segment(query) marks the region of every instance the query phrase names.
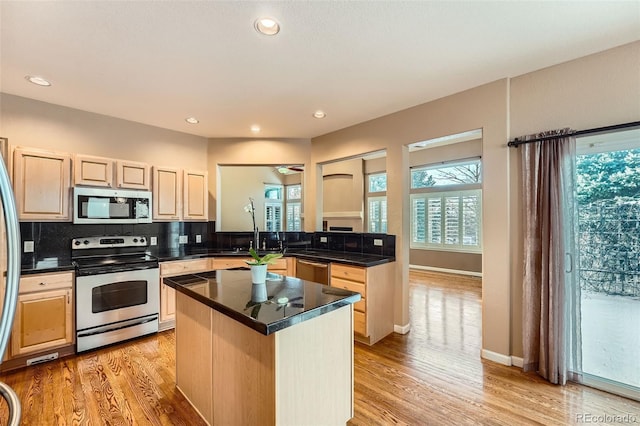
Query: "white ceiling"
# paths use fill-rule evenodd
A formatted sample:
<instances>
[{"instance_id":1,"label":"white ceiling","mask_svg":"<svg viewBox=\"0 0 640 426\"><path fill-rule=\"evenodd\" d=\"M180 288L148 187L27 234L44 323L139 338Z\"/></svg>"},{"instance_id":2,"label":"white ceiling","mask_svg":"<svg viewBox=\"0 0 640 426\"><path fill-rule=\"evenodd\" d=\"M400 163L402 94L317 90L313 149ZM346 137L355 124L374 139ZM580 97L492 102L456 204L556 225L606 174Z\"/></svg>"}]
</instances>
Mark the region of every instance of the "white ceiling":
<instances>
[{"instance_id":1,"label":"white ceiling","mask_svg":"<svg viewBox=\"0 0 640 426\"><path fill-rule=\"evenodd\" d=\"M640 39L640 1L565 2L545 1L516 2L456 1L259 1L60 1L38 2L1 0L0 91L7 93L207 137L252 137L250 125L261 125L260 137L310 138L502 78L512 77ZM267 15L276 18L283 28L278 36L261 36L252 28L256 18ZM26 74L43 76L54 84L46 89L26 82ZM324 120L314 119L311 114L318 108L328 113ZM183 121L188 116L196 116L201 122L192 126Z\"/></svg>"}]
</instances>

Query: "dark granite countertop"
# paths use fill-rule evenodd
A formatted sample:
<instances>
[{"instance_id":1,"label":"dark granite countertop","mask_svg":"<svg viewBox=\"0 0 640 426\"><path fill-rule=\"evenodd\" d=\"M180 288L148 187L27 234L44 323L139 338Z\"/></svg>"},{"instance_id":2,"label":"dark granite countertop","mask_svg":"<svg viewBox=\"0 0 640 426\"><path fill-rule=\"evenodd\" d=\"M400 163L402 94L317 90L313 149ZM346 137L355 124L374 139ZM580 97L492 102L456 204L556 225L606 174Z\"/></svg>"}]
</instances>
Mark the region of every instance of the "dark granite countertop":
<instances>
[{"instance_id":1,"label":"dark granite countertop","mask_svg":"<svg viewBox=\"0 0 640 426\"><path fill-rule=\"evenodd\" d=\"M357 266L368 267L395 261L395 257L391 256L385 256L363 253L327 250L308 250L304 249L290 250L285 251L284 257L297 257L312 260L330 262L335 262ZM198 249L192 250L168 251L159 253L158 257L160 261L165 261L191 259L206 257L250 257L248 251L239 251L219 249ZM260 256L275 251L259 251Z\"/></svg>"},{"instance_id":2,"label":"dark granite countertop","mask_svg":"<svg viewBox=\"0 0 640 426\"><path fill-rule=\"evenodd\" d=\"M21 275L26 275L44 273L48 273L68 271L73 271L75 268L70 257L66 256L61 257L48 257L41 259L35 259L30 263L21 263Z\"/></svg>"},{"instance_id":3,"label":"dark granite countertop","mask_svg":"<svg viewBox=\"0 0 640 426\"><path fill-rule=\"evenodd\" d=\"M268 273L266 286L266 301L259 301L258 292L259 288L251 283L251 272L247 270L219 270L200 273L164 278L163 283L186 295L263 334L267 335L361 300L359 293L349 291L291 277Z\"/></svg>"},{"instance_id":4,"label":"dark granite countertop","mask_svg":"<svg viewBox=\"0 0 640 426\"><path fill-rule=\"evenodd\" d=\"M335 262L357 266L368 267L395 261L395 257L362 253L328 250L321 250L291 249L285 252L285 257L295 257L312 260L330 262ZM160 262L165 261L182 260L212 257L249 257L249 253L245 251L239 251L219 249L195 248L186 249L182 248L177 250L161 251L156 254ZM21 275L67 271L75 269L70 256L58 256L34 259L29 263L22 262L21 267ZM274 251L259 251L260 256Z\"/></svg>"}]
</instances>

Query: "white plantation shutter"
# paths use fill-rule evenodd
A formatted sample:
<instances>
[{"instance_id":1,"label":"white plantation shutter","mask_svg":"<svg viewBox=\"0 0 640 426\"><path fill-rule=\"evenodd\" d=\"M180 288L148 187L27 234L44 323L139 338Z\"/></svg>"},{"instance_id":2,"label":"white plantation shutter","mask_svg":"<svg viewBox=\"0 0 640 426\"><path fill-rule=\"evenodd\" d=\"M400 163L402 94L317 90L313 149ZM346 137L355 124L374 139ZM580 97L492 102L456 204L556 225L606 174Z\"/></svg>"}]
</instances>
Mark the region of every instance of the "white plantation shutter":
<instances>
[{"instance_id":1,"label":"white plantation shutter","mask_svg":"<svg viewBox=\"0 0 640 426\"><path fill-rule=\"evenodd\" d=\"M286 210L286 217L287 231L301 231L301 203L293 203L287 202Z\"/></svg>"},{"instance_id":2,"label":"white plantation shutter","mask_svg":"<svg viewBox=\"0 0 640 426\"><path fill-rule=\"evenodd\" d=\"M436 193L419 193L411 194L411 248L420 248L440 250L450 250L470 252L481 252L481 190L468 190L466 191L451 191Z\"/></svg>"},{"instance_id":3,"label":"white plantation shutter","mask_svg":"<svg viewBox=\"0 0 640 426\"><path fill-rule=\"evenodd\" d=\"M265 231L277 232L282 231L282 203L265 203Z\"/></svg>"},{"instance_id":4,"label":"white plantation shutter","mask_svg":"<svg viewBox=\"0 0 640 426\"><path fill-rule=\"evenodd\" d=\"M368 210L369 232L376 233L387 233L387 208L386 197L369 197Z\"/></svg>"}]
</instances>

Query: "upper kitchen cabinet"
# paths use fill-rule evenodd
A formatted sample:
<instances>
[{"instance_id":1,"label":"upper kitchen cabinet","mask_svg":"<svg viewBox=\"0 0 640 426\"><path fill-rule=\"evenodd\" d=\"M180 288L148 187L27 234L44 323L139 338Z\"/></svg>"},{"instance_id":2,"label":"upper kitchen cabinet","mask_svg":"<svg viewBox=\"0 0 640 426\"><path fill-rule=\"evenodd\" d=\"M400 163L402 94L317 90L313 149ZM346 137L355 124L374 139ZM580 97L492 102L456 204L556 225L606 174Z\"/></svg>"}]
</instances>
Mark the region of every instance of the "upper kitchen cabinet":
<instances>
[{"instance_id":1,"label":"upper kitchen cabinet","mask_svg":"<svg viewBox=\"0 0 640 426\"><path fill-rule=\"evenodd\" d=\"M67 221L71 220L69 207L71 172L71 158L69 154L18 147L14 151L14 178L13 182L19 219L30 221Z\"/></svg>"},{"instance_id":2,"label":"upper kitchen cabinet","mask_svg":"<svg viewBox=\"0 0 640 426\"><path fill-rule=\"evenodd\" d=\"M76 154L74 157L74 181L75 185L81 185L107 187L113 187L113 176L114 160L109 158L96 157Z\"/></svg>"},{"instance_id":3,"label":"upper kitchen cabinet","mask_svg":"<svg viewBox=\"0 0 640 426\"><path fill-rule=\"evenodd\" d=\"M150 169L149 164L138 162L119 160L116 163L116 184L118 188L149 190L151 189L150 174Z\"/></svg>"},{"instance_id":4,"label":"upper kitchen cabinet","mask_svg":"<svg viewBox=\"0 0 640 426\"><path fill-rule=\"evenodd\" d=\"M206 171L195 171L153 166L153 221L173 221L177 220L194 221L208 221L208 175Z\"/></svg>"},{"instance_id":5,"label":"upper kitchen cabinet","mask_svg":"<svg viewBox=\"0 0 640 426\"><path fill-rule=\"evenodd\" d=\"M150 190L150 166L145 163L90 156L77 154L74 158L74 179L75 185L79 185L105 187L111 187L121 189L131 189ZM115 180L114 177L114 168L115 170Z\"/></svg>"},{"instance_id":6,"label":"upper kitchen cabinet","mask_svg":"<svg viewBox=\"0 0 640 426\"><path fill-rule=\"evenodd\" d=\"M176 221L181 219L182 181L182 170L178 169L153 166L153 221Z\"/></svg>"},{"instance_id":7,"label":"upper kitchen cabinet","mask_svg":"<svg viewBox=\"0 0 640 426\"><path fill-rule=\"evenodd\" d=\"M185 170L183 175L184 181L183 206L183 220L208 220L208 173L205 171L197 171Z\"/></svg>"}]
</instances>

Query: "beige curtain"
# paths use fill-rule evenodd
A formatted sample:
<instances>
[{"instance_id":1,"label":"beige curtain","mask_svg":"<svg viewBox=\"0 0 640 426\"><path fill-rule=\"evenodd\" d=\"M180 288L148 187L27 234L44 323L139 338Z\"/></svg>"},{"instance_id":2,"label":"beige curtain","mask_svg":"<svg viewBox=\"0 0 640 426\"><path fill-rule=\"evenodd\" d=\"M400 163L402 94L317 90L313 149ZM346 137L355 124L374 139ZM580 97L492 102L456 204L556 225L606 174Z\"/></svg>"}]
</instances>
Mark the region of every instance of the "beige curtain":
<instances>
[{"instance_id":1,"label":"beige curtain","mask_svg":"<svg viewBox=\"0 0 640 426\"><path fill-rule=\"evenodd\" d=\"M524 269L523 280L523 326L524 370L537 372L552 383L565 384L569 374L579 370L579 327L574 326L579 317L579 289L575 284L573 269L575 258L573 254L574 242L574 215L575 137L569 136L570 130L565 129L528 136L524 140L545 137L552 137L544 141L527 143L520 146L523 178Z\"/></svg>"}]
</instances>

